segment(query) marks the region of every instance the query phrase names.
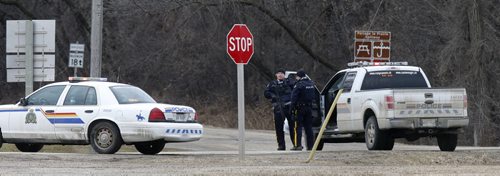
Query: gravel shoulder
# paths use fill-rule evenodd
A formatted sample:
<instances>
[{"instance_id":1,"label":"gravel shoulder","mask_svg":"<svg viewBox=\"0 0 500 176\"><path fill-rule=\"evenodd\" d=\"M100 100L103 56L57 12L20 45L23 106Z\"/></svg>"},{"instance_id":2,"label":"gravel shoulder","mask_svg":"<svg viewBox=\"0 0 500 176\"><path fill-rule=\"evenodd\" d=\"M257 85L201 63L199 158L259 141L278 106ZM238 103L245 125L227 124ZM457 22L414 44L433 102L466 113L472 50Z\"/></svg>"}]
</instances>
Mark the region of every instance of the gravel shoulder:
<instances>
[{"instance_id":1,"label":"gravel shoulder","mask_svg":"<svg viewBox=\"0 0 500 176\"><path fill-rule=\"evenodd\" d=\"M286 151L282 152L275 151L274 135L272 131L247 131L247 153L244 160L240 160L237 154L238 145L236 129L229 129L207 128L205 139L196 142L168 144L164 151L158 155L150 156L142 155L132 149L134 147L126 147L116 154L112 155L100 155L91 153L88 146L52 146L39 153L26 153L10 151L12 146L4 146L0 151L0 175L163 175L500 175L500 149L495 147L482 148L470 147L460 147L454 152L440 152L436 146L417 146L397 144L393 151L367 151L363 143L333 144L325 144L325 150L317 153L314 161L310 163L304 163L310 153L305 151L299 152ZM57 151L52 151L63 147L73 147L79 150Z\"/></svg>"}]
</instances>

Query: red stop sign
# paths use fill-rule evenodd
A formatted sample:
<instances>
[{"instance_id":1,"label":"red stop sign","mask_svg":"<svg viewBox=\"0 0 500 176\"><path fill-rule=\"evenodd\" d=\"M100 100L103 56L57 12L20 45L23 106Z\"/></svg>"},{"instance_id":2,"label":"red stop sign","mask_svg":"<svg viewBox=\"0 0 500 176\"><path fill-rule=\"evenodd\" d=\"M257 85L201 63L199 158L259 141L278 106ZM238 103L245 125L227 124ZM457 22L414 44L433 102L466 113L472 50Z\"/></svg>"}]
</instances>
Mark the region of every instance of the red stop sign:
<instances>
[{"instance_id":1,"label":"red stop sign","mask_svg":"<svg viewBox=\"0 0 500 176\"><path fill-rule=\"evenodd\" d=\"M233 61L237 64L247 64L251 58L254 52L254 47L253 36L248 28L245 24L235 24L232 28L227 35L227 52Z\"/></svg>"}]
</instances>

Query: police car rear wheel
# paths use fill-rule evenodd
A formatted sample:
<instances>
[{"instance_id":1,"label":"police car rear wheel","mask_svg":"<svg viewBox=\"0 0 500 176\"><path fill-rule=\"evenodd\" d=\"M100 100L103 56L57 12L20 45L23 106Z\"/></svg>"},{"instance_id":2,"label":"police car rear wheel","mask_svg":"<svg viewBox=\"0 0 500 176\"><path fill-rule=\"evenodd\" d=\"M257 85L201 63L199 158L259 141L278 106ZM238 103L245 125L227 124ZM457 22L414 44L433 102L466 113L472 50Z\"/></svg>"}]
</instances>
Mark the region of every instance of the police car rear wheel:
<instances>
[{"instance_id":1,"label":"police car rear wheel","mask_svg":"<svg viewBox=\"0 0 500 176\"><path fill-rule=\"evenodd\" d=\"M162 151L165 145L165 142L162 140L156 140L158 141L153 141L149 142L139 143L135 144L135 147L140 153L148 155L153 155L158 153Z\"/></svg>"},{"instance_id":2,"label":"police car rear wheel","mask_svg":"<svg viewBox=\"0 0 500 176\"><path fill-rule=\"evenodd\" d=\"M45 145L41 144L37 144L23 143L17 143L19 144L15 144L16 148L22 152L36 152L40 151L43 147Z\"/></svg>"},{"instance_id":3,"label":"police car rear wheel","mask_svg":"<svg viewBox=\"0 0 500 176\"><path fill-rule=\"evenodd\" d=\"M109 122L100 122L94 126L91 131L90 138L91 145L95 152L99 153L100 154L113 154L117 152L121 147L123 143L121 136L117 127Z\"/></svg>"}]
</instances>

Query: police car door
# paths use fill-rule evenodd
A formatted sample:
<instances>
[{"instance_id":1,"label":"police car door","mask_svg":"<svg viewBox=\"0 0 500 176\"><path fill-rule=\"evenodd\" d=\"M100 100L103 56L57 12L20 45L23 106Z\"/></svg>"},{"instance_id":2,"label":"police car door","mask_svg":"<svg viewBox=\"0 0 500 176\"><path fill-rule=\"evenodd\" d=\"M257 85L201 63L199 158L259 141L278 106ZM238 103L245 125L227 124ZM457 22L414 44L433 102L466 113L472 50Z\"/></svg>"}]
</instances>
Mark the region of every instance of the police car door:
<instances>
[{"instance_id":1,"label":"police car door","mask_svg":"<svg viewBox=\"0 0 500 176\"><path fill-rule=\"evenodd\" d=\"M64 90L67 85L55 85L42 88L32 94L26 98L25 106L21 104L18 104L19 108L15 111L11 112L9 119L9 124L12 134L12 138L30 142L46 142L48 143L57 142L54 131L54 126L50 118L47 114L50 114L54 112Z\"/></svg>"},{"instance_id":2,"label":"police car door","mask_svg":"<svg viewBox=\"0 0 500 176\"><path fill-rule=\"evenodd\" d=\"M92 86L76 85L71 85L68 92L64 98L62 106L59 106L55 114L57 117L54 122L55 128L55 132L57 137L64 142L72 141L75 142L85 142L85 133L84 129L85 123L90 121L97 116L99 110L99 106L98 106L96 89Z\"/></svg>"},{"instance_id":3,"label":"police car door","mask_svg":"<svg viewBox=\"0 0 500 176\"><path fill-rule=\"evenodd\" d=\"M337 103L337 113L338 127L340 131L352 131L353 126L352 125L352 120L351 118L353 113L352 104L352 99L351 88L353 84L357 72L355 71L351 71L353 72L347 72L342 84L343 92L339 99Z\"/></svg>"}]
</instances>

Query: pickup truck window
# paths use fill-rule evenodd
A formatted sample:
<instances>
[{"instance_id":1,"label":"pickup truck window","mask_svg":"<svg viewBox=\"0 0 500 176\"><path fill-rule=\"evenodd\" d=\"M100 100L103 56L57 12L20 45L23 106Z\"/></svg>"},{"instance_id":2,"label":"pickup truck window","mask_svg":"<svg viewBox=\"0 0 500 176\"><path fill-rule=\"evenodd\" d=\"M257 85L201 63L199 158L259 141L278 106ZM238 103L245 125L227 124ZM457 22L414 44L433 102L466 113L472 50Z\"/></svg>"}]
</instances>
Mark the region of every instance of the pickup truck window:
<instances>
[{"instance_id":1,"label":"pickup truck window","mask_svg":"<svg viewBox=\"0 0 500 176\"><path fill-rule=\"evenodd\" d=\"M68 93L65 98L64 105L97 105L96 91L93 87L85 86L71 86Z\"/></svg>"},{"instance_id":2,"label":"pickup truck window","mask_svg":"<svg viewBox=\"0 0 500 176\"><path fill-rule=\"evenodd\" d=\"M142 90L136 87L130 86L112 86L114 87L110 87L110 88L117 100L119 104L126 104L145 103L156 103L155 100Z\"/></svg>"},{"instance_id":3,"label":"pickup truck window","mask_svg":"<svg viewBox=\"0 0 500 176\"><path fill-rule=\"evenodd\" d=\"M344 92L349 92L351 90L354 80L356 76L356 72L348 72L346 76L343 83L342 87L344 90Z\"/></svg>"},{"instance_id":4,"label":"pickup truck window","mask_svg":"<svg viewBox=\"0 0 500 176\"><path fill-rule=\"evenodd\" d=\"M397 71L379 71L369 72L366 74L361 87L361 90L381 89L388 88L426 88L428 87L424 77L419 71L407 71L399 70Z\"/></svg>"}]
</instances>

